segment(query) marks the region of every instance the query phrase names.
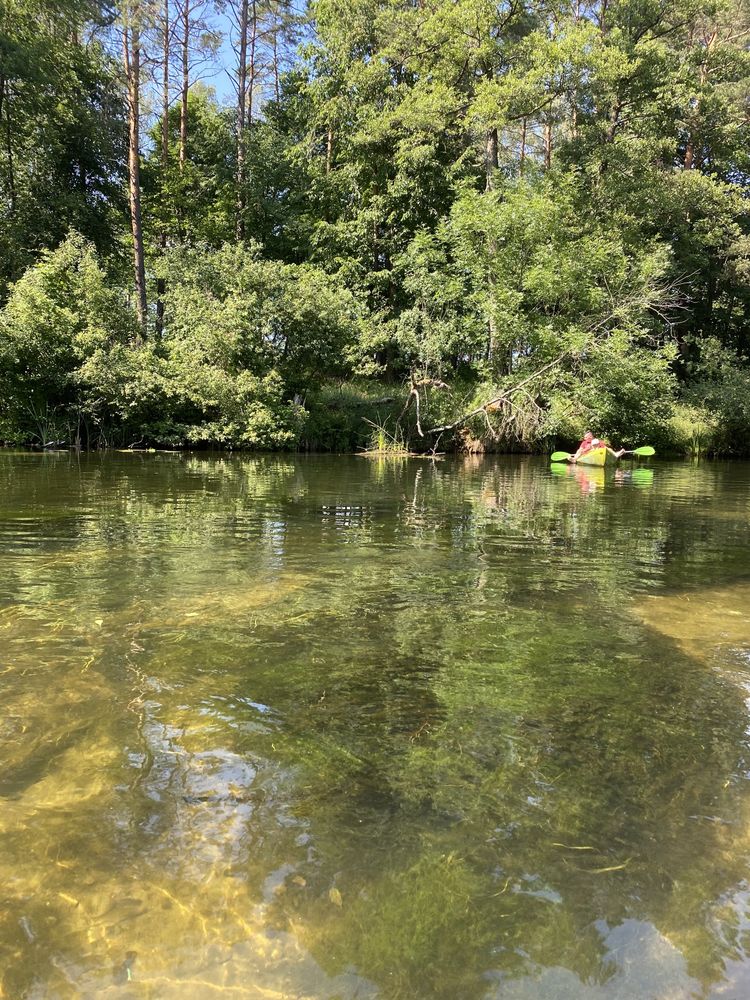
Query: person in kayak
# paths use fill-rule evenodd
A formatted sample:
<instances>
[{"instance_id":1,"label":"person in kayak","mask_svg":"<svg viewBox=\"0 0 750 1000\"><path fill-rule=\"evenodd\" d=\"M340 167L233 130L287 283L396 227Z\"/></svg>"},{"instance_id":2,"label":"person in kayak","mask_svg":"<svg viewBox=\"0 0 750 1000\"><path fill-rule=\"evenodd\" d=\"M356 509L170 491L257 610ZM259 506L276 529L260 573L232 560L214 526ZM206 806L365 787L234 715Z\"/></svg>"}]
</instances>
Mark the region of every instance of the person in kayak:
<instances>
[{"instance_id":1,"label":"person in kayak","mask_svg":"<svg viewBox=\"0 0 750 1000\"><path fill-rule=\"evenodd\" d=\"M625 452L624 448L616 452L606 440L595 437L591 431L586 431L582 440L575 454L571 457L570 462L576 462L582 456L595 449L605 447L615 457L619 459Z\"/></svg>"}]
</instances>

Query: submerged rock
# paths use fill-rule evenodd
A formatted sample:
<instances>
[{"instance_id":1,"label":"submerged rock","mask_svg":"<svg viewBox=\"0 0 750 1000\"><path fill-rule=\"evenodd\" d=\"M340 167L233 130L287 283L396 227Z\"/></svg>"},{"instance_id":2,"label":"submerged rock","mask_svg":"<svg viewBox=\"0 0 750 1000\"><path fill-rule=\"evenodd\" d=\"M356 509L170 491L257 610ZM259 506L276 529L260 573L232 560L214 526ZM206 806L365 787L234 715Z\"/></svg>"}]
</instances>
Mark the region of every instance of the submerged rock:
<instances>
[{"instance_id":1,"label":"submerged rock","mask_svg":"<svg viewBox=\"0 0 750 1000\"><path fill-rule=\"evenodd\" d=\"M750 651L750 582L744 581L726 586L689 590L650 597L636 605L636 611L648 626L673 639L689 655L704 658L713 655L717 649L744 651Z\"/></svg>"}]
</instances>

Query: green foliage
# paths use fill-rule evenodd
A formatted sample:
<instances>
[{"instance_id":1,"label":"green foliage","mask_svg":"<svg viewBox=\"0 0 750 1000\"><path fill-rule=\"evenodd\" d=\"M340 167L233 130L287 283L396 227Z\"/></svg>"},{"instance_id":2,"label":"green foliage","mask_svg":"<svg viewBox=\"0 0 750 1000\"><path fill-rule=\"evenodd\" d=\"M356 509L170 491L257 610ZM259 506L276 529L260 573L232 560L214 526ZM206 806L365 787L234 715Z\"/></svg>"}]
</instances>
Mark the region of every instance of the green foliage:
<instances>
[{"instance_id":1,"label":"green foliage","mask_svg":"<svg viewBox=\"0 0 750 1000\"><path fill-rule=\"evenodd\" d=\"M693 366L693 378L686 394L686 401L709 415L703 421L714 428L709 439L710 451L727 454L747 454L750 447L750 362L735 351L725 346L717 338L707 338L700 343L700 358Z\"/></svg>"},{"instance_id":2,"label":"green foliage","mask_svg":"<svg viewBox=\"0 0 750 1000\"><path fill-rule=\"evenodd\" d=\"M151 132L151 146L146 155L143 174L145 219L155 233L164 232L174 234L180 242L192 245L200 242L216 247L233 236L235 191L233 185L234 161L226 156L232 145L232 116L229 110L219 106L212 91L199 83L189 92L187 125L189 155L181 166L179 160L180 109L177 105L170 109L168 121L169 153L166 170L161 162L161 120L157 121Z\"/></svg>"},{"instance_id":3,"label":"green foliage","mask_svg":"<svg viewBox=\"0 0 750 1000\"><path fill-rule=\"evenodd\" d=\"M582 10L559 4L489 5L473 0L440 0L428 7L361 0L354 5L318 0L306 46L295 55L275 51L290 18L272 5L262 12L264 54L273 38L273 88L254 78L252 108L238 148L236 112L200 81L189 80L183 145L179 104L172 101L165 123L148 115L163 99L143 71L141 109L152 130L142 152L143 225L151 309L142 342L120 334L48 368L41 339L28 371L37 371L33 409L44 414L87 413L97 436L256 447L358 448L371 430L412 402L398 427L410 447L432 448L435 438L419 432L412 386L420 383L421 429L461 422L440 446L538 448L551 436L571 441L587 424L630 444L645 434L669 447L740 453L747 441L750 276L750 234L745 189L749 172L747 10L739 0L607 1ZM119 45L102 4L7 0L0 13L0 196L0 293L59 244L71 225L97 246L118 305L130 297L123 270L132 237L125 205L125 91L110 53ZM143 67L161 57L157 8L149 6L141 37ZM692 444L676 400L720 426ZM3 437L28 437L27 402L4 410ZM72 340L71 326L100 307L85 302L59 318L61 344ZM365 397L394 396L393 413L370 413ZM484 404L520 383L524 391L485 412ZM224 61L228 51L211 32L207 49ZM352 398L330 387L357 378ZM2 365L16 370L6 343Z\"/></svg>"},{"instance_id":4,"label":"green foliage","mask_svg":"<svg viewBox=\"0 0 750 1000\"><path fill-rule=\"evenodd\" d=\"M0 148L0 299L5 297L8 282L19 278L40 250L56 247L71 227L83 233L108 255L116 253L124 219L120 184L125 153L125 104L117 76L119 71L95 30L85 44L81 41L108 16L99 0L56 0L4 0L0 7L0 115L3 138Z\"/></svg>"},{"instance_id":5,"label":"green foliage","mask_svg":"<svg viewBox=\"0 0 750 1000\"><path fill-rule=\"evenodd\" d=\"M132 315L119 291L112 288L99 264L93 246L77 234L71 234L56 251L43 253L39 261L12 287L9 299L0 316L0 362L5 390L0 401L3 423L21 440L45 441L61 437L67 440L80 433L78 426L83 415L96 416L99 406L100 374L108 377L106 360L114 348L122 349L134 333Z\"/></svg>"},{"instance_id":6,"label":"green foliage","mask_svg":"<svg viewBox=\"0 0 750 1000\"><path fill-rule=\"evenodd\" d=\"M168 261L165 334L159 347L163 379L177 434L181 429L187 440L248 447L289 447L296 443L302 426L304 393L316 387L327 373L346 370L346 357L356 332L357 316L352 298L325 274L308 265L298 266L262 261L256 249L227 245L215 251L204 248L176 253Z\"/></svg>"},{"instance_id":7,"label":"green foliage","mask_svg":"<svg viewBox=\"0 0 750 1000\"><path fill-rule=\"evenodd\" d=\"M356 452L372 446L372 424L393 427L402 405L401 398L394 393L394 387L385 385L372 380L360 380L350 382L326 384L306 395L305 406L308 412L300 443L301 447L313 451Z\"/></svg>"},{"instance_id":8,"label":"green foliage","mask_svg":"<svg viewBox=\"0 0 750 1000\"><path fill-rule=\"evenodd\" d=\"M666 445L681 454L696 458L706 453L715 451L715 441L718 422L716 416L705 408L684 403L676 403L666 426L667 436Z\"/></svg>"},{"instance_id":9,"label":"green foliage","mask_svg":"<svg viewBox=\"0 0 750 1000\"><path fill-rule=\"evenodd\" d=\"M600 340L581 358L584 374L570 383L568 399L575 417L565 428L566 436L581 437L586 428L593 425L603 434L631 447L645 441L662 440L664 426L672 411L676 389L676 381L670 365L672 355L669 351L657 352L651 348L640 345L623 331L618 330L605 340ZM559 430L550 425L550 433Z\"/></svg>"},{"instance_id":10,"label":"green foliage","mask_svg":"<svg viewBox=\"0 0 750 1000\"><path fill-rule=\"evenodd\" d=\"M0 318L0 357L8 390L3 403L3 427L15 429L6 437L45 441L52 435L71 443L82 420L90 443L145 439L172 444L203 443L252 448L292 447L298 443L306 414L301 400L328 372L345 371L358 320L352 297L325 274L308 265L286 265L260 260L256 250L233 246L176 252L169 265L165 329L161 340L142 343L136 336L132 315L120 293L109 286L91 245L74 233L53 253L48 253L18 281Z\"/></svg>"}]
</instances>

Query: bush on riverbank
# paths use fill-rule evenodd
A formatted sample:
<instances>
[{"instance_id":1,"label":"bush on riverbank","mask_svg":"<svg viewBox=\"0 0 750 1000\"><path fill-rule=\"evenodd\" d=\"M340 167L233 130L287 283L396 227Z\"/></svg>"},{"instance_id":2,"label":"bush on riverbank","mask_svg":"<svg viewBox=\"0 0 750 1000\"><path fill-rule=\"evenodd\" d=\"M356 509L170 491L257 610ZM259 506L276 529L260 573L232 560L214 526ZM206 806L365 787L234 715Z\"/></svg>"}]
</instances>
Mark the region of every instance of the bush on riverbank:
<instances>
[{"instance_id":1,"label":"bush on riverbank","mask_svg":"<svg viewBox=\"0 0 750 1000\"><path fill-rule=\"evenodd\" d=\"M351 451L373 446L379 435L412 450L539 451L558 443L571 444L589 427L628 447L647 441L666 453L743 454L750 439L750 373L743 359L709 340L692 366L690 381L680 389L673 370L674 350L668 342L656 351L640 318L643 301L621 311L606 337L587 341L576 327L548 333L559 356L548 361L550 350L514 357L512 370L489 377L487 366L476 361L448 380L432 375L436 360L422 359L423 378L383 379L383 366L369 354L375 321L364 315L354 296L318 268L264 261L252 245L182 251L171 263L162 332L145 340L134 325L124 292L111 283L90 243L73 233L56 251L48 252L16 283L0 316L0 368L4 389L0 404L0 438L8 442L41 445L51 441L86 447L151 445Z\"/></svg>"}]
</instances>

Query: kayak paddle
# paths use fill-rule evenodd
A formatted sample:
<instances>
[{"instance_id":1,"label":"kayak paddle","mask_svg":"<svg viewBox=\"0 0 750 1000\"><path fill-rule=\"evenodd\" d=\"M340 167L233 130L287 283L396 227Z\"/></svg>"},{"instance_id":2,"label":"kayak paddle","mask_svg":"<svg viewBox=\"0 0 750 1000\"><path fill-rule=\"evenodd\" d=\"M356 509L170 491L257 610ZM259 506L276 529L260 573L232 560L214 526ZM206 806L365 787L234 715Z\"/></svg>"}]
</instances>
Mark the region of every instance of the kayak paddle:
<instances>
[{"instance_id":1,"label":"kayak paddle","mask_svg":"<svg viewBox=\"0 0 750 1000\"><path fill-rule=\"evenodd\" d=\"M655 455L655 449L651 446L642 446L632 450L627 450L623 453L641 457L650 457Z\"/></svg>"},{"instance_id":2,"label":"kayak paddle","mask_svg":"<svg viewBox=\"0 0 750 1000\"><path fill-rule=\"evenodd\" d=\"M640 457L649 457L655 455L655 449L651 446L642 446L636 449L624 451L624 454L631 454ZM552 454L550 458L551 462L557 462L566 461L572 458L572 454L564 451L557 451Z\"/></svg>"}]
</instances>

